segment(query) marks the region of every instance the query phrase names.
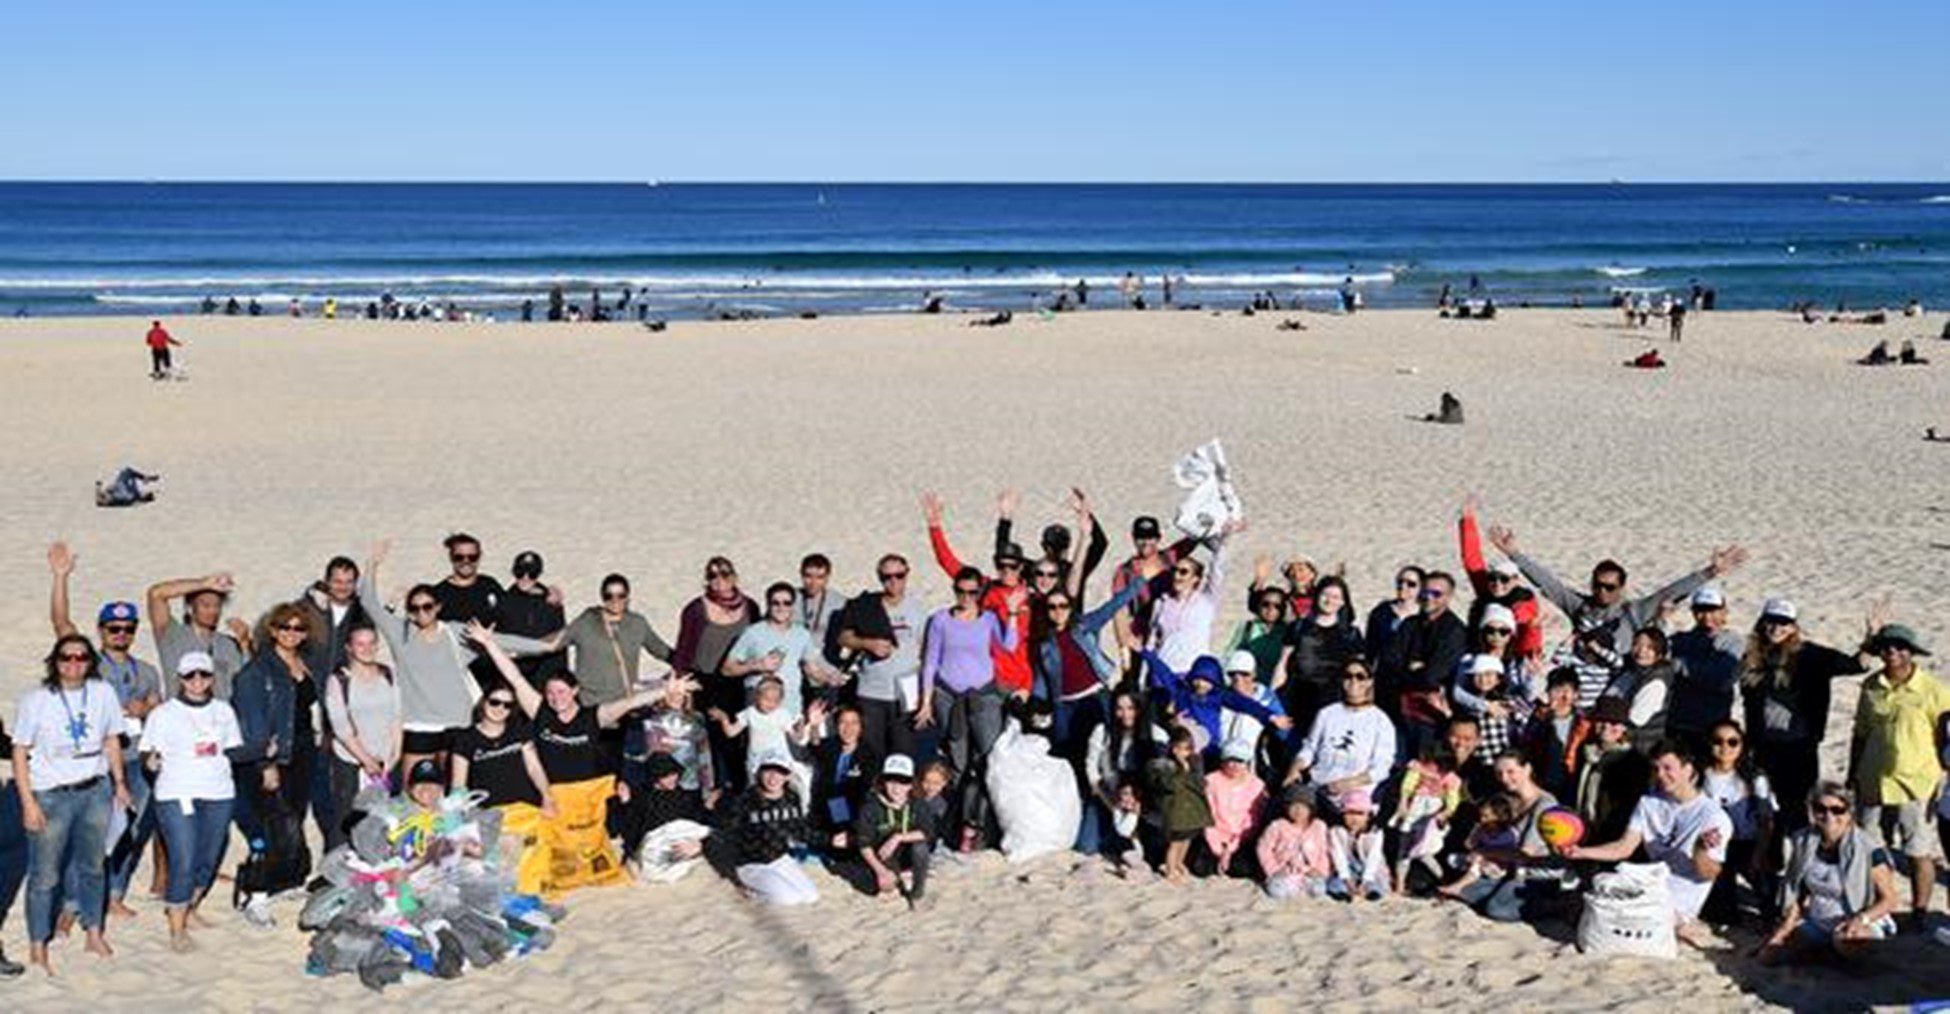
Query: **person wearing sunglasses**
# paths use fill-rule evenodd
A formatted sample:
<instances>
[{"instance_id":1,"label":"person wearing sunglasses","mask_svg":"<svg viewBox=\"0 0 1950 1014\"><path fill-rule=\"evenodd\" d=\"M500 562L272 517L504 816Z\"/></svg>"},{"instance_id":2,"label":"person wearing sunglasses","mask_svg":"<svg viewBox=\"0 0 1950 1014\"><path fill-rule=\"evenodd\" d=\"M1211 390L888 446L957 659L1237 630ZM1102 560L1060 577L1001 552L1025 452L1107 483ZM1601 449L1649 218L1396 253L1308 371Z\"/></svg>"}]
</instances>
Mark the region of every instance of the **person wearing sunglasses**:
<instances>
[{"instance_id":1,"label":"person wearing sunglasses","mask_svg":"<svg viewBox=\"0 0 1950 1014\"><path fill-rule=\"evenodd\" d=\"M345 664L330 677L322 697L332 744L329 776L334 812L351 815L356 798L370 786L390 795L390 774L403 756L405 735L401 692L392 670L379 661L380 633L370 625L350 628L344 635Z\"/></svg>"},{"instance_id":2,"label":"person wearing sunglasses","mask_svg":"<svg viewBox=\"0 0 1950 1014\"><path fill-rule=\"evenodd\" d=\"M997 682L996 652L1011 653L1018 645L1019 631L1027 609L1027 589L1019 585L1006 598L1006 612L1002 617L983 608L985 586L980 571L967 566L957 573L953 584L954 604L929 616L923 644L925 654L920 676L921 705L916 718L917 728L936 724L942 729L942 748L963 780L961 817L964 851L972 850L985 818L980 765L1002 730L1004 695Z\"/></svg>"},{"instance_id":3,"label":"person wearing sunglasses","mask_svg":"<svg viewBox=\"0 0 1950 1014\"><path fill-rule=\"evenodd\" d=\"M1516 564L1522 574L1542 596L1563 612L1577 630L1605 628L1613 640L1612 649L1621 656L1629 652L1632 635L1641 628L1658 622L1666 603L1682 599L1710 581L1732 572L1746 561L1747 551L1736 544L1713 550L1707 565L1676 579L1648 595L1633 599L1627 598L1627 574L1622 564L1607 558L1593 567L1588 592L1580 592L1561 581L1551 570L1520 550L1514 531L1501 525L1490 527L1488 535L1493 546Z\"/></svg>"},{"instance_id":4,"label":"person wearing sunglasses","mask_svg":"<svg viewBox=\"0 0 1950 1014\"><path fill-rule=\"evenodd\" d=\"M234 675L242 668L252 651L250 626L236 616L225 620L224 609L236 583L228 572L217 572L205 576L175 579L156 583L148 588L144 597L152 632L158 652L160 672L164 674L163 697L172 699L176 690L174 674L183 655L194 650L210 655L216 664L216 697L228 700ZM182 598L184 608L180 617L171 612L171 601Z\"/></svg>"},{"instance_id":5,"label":"person wearing sunglasses","mask_svg":"<svg viewBox=\"0 0 1950 1014\"><path fill-rule=\"evenodd\" d=\"M728 675L723 668L732 647L747 628L761 620L762 612L756 602L740 590L737 569L727 557L713 556L705 564L703 593L687 603L680 615L678 640L670 661L674 671L691 675L701 687L696 706L707 713L712 707L733 715L748 706L744 678ZM745 741L727 736L716 722L706 724L715 768L732 792L740 791L747 783L748 759Z\"/></svg>"},{"instance_id":6,"label":"person wearing sunglasses","mask_svg":"<svg viewBox=\"0 0 1950 1014\"><path fill-rule=\"evenodd\" d=\"M996 576L992 580L975 568L965 565L951 547L943 526L944 506L940 497L932 491L922 493L921 500L933 554L944 574L958 584L962 572L973 569L983 588L978 604L982 610L1014 625L1014 636L1006 649L998 642L991 644L993 683L1002 693L1020 698L1027 698L1033 690L1034 676L1028 653L1032 614L1026 607L1021 613L1013 613L1008 603L1016 593L1029 590L1025 581L1026 558L1020 547L1010 542L998 543L993 560ZM1015 493L1005 490L998 498L998 516L1013 510Z\"/></svg>"},{"instance_id":7,"label":"person wearing sunglasses","mask_svg":"<svg viewBox=\"0 0 1950 1014\"><path fill-rule=\"evenodd\" d=\"M1797 605L1784 598L1767 598L1749 637L1740 672L1743 723L1760 767L1766 772L1779 799L1802 800L1820 778L1820 753L1828 722L1834 679L1863 674L1872 656L1865 653L1849 654L1806 638L1799 623ZM1805 810L1790 806L1780 814L1784 834L1804 827ZM1886 620L1886 603L1875 604L1866 623L1865 636L1871 636Z\"/></svg>"},{"instance_id":8,"label":"person wearing sunglasses","mask_svg":"<svg viewBox=\"0 0 1950 1014\"><path fill-rule=\"evenodd\" d=\"M1322 707L1298 747L1282 784L1293 784L1304 779L1321 789L1323 803L1336 810L1341 800L1358 790L1373 791L1386 781L1397 757L1397 734L1394 722L1375 703L1375 676L1369 666L1361 660L1349 660L1342 669L1340 701Z\"/></svg>"},{"instance_id":9,"label":"person wearing sunglasses","mask_svg":"<svg viewBox=\"0 0 1950 1014\"><path fill-rule=\"evenodd\" d=\"M1640 798L1622 837L1603 845L1567 845L1560 850L1565 859L1613 863L1627 861L1642 848L1648 860L1667 866L1668 890L1676 932L1680 939L1699 947L1708 943L1708 931L1697 919L1714 882L1724 867L1733 831L1731 821L1719 802L1701 790L1697 767L1683 744L1668 738L1650 749L1653 791Z\"/></svg>"},{"instance_id":10,"label":"person wearing sunglasses","mask_svg":"<svg viewBox=\"0 0 1950 1014\"><path fill-rule=\"evenodd\" d=\"M86 636L72 634L57 638L46 659L42 684L22 697L17 706L11 761L13 780L29 842L27 896L30 962L53 975L49 949L63 892L69 895L84 931L87 951L102 957L113 955L104 935L106 834L111 808L127 810L130 805L120 741L123 719L115 694L97 675L97 654Z\"/></svg>"},{"instance_id":11,"label":"person wearing sunglasses","mask_svg":"<svg viewBox=\"0 0 1950 1014\"><path fill-rule=\"evenodd\" d=\"M1936 801L1944 783L1937 738L1938 724L1950 711L1950 688L1916 660L1931 653L1907 625L1889 623L1874 630L1864 647L1881 661L1880 669L1864 681L1855 714L1847 782L1856 789L1862 805L1858 818L1864 829L1889 849L1900 849L1911 866L1911 912L1919 928L1926 928L1938 864Z\"/></svg>"},{"instance_id":12,"label":"person wearing sunglasses","mask_svg":"<svg viewBox=\"0 0 1950 1014\"><path fill-rule=\"evenodd\" d=\"M916 726L921 723L920 677L922 637L928 614L918 595L909 595L910 563L900 554L886 554L875 563L879 592L865 592L849 601L838 620L840 648L859 655L855 675L855 699L861 714L863 743L873 755L883 757L898 753L914 755Z\"/></svg>"},{"instance_id":13,"label":"person wearing sunglasses","mask_svg":"<svg viewBox=\"0 0 1950 1014\"><path fill-rule=\"evenodd\" d=\"M1771 865L1778 805L1769 780L1755 765L1742 726L1731 720L1722 720L1707 731L1708 759L1703 771L1703 790L1718 801L1728 814L1733 830L1726 863L1703 907L1701 917L1710 924L1724 925L1739 922L1738 883L1744 877L1756 898L1764 917L1775 909L1776 891Z\"/></svg>"},{"instance_id":14,"label":"person wearing sunglasses","mask_svg":"<svg viewBox=\"0 0 1950 1014\"><path fill-rule=\"evenodd\" d=\"M1188 554L1173 563L1168 582L1163 574L1153 582L1154 595L1163 587L1164 592L1155 599L1147 645L1175 670L1184 671L1199 657L1210 651L1214 626L1222 598L1226 550L1232 536L1246 529L1247 522L1243 517L1228 518L1216 534L1204 541L1210 555L1210 565Z\"/></svg>"},{"instance_id":15,"label":"person wearing sunglasses","mask_svg":"<svg viewBox=\"0 0 1950 1014\"><path fill-rule=\"evenodd\" d=\"M1455 584L1452 576L1440 570L1427 573L1419 594L1420 611L1405 622L1376 667L1376 693L1382 707L1398 715L1408 756L1418 756L1426 742L1435 736L1452 713L1447 691L1468 647L1468 627L1451 609Z\"/></svg>"},{"instance_id":16,"label":"person wearing sunglasses","mask_svg":"<svg viewBox=\"0 0 1950 1014\"><path fill-rule=\"evenodd\" d=\"M1306 729L1320 709L1337 698L1339 677L1346 662L1362 655L1363 641L1347 605L1351 597L1342 577L1331 575L1319 579L1309 590L1306 608L1283 628L1280 655L1272 671L1271 686L1298 727Z\"/></svg>"},{"instance_id":17,"label":"person wearing sunglasses","mask_svg":"<svg viewBox=\"0 0 1950 1014\"><path fill-rule=\"evenodd\" d=\"M1668 717L1668 728L1673 734L1693 744L1703 755L1709 753L1708 733L1717 725L1732 718L1741 661L1746 643L1740 633L1730 628L1728 607L1724 592L1711 585L1696 590L1688 600L1693 626L1673 634L1669 641L1672 657L1678 665Z\"/></svg>"},{"instance_id":18,"label":"person wearing sunglasses","mask_svg":"<svg viewBox=\"0 0 1950 1014\"><path fill-rule=\"evenodd\" d=\"M505 590L495 577L481 572L483 549L478 539L466 532L457 532L442 540L450 566L450 573L431 587L434 598L440 603L442 619L462 625L475 619L489 626L498 626L500 619L498 609Z\"/></svg>"},{"instance_id":19,"label":"person wearing sunglasses","mask_svg":"<svg viewBox=\"0 0 1950 1014\"><path fill-rule=\"evenodd\" d=\"M644 655L670 665L676 650L663 638L644 615L632 609L632 585L626 576L611 572L599 584L600 604L588 607L558 633L541 640L552 650L565 650L570 664L565 669L576 674L583 703L595 707L627 696L638 681ZM544 671L551 676L557 669L551 668Z\"/></svg>"},{"instance_id":20,"label":"person wearing sunglasses","mask_svg":"<svg viewBox=\"0 0 1950 1014\"><path fill-rule=\"evenodd\" d=\"M214 699L213 659L193 651L182 658L178 696L158 708L149 720L142 750L147 763L156 773L155 796L159 822L170 864L165 906L172 950L182 953L195 949L189 934L190 918L213 884L227 847L235 793L233 759L246 756L246 743L231 703Z\"/></svg>"},{"instance_id":21,"label":"person wearing sunglasses","mask_svg":"<svg viewBox=\"0 0 1950 1014\"><path fill-rule=\"evenodd\" d=\"M826 666L817 651L810 630L798 622L797 593L791 583L780 581L766 588L764 620L743 629L722 666L725 676L743 678L746 698L751 699L764 675L777 676L782 684L784 712L795 717L805 712L805 686L834 686L842 677Z\"/></svg>"},{"instance_id":22,"label":"person wearing sunglasses","mask_svg":"<svg viewBox=\"0 0 1950 1014\"><path fill-rule=\"evenodd\" d=\"M1762 963L1770 966L1831 958L1856 959L1868 953L1876 942L1894 937L1897 929L1893 915L1900 903L1891 856L1855 821L1856 797L1843 783L1822 780L1807 795L1805 826L1788 836L1781 888L1783 906L1779 925L1756 952Z\"/></svg>"},{"instance_id":23,"label":"person wearing sunglasses","mask_svg":"<svg viewBox=\"0 0 1950 1014\"><path fill-rule=\"evenodd\" d=\"M1380 601L1368 612L1364 627L1365 656L1374 659L1382 658L1389 650L1403 623L1420 611L1419 593L1426 575L1424 568L1410 565L1403 567L1395 574L1393 595Z\"/></svg>"},{"instance_id":24,"label":"person wearing sunglasses","mask_svg":"<svg viewBox=\"0 0 1950 1014\"><path fill-rule=\"evenodd\" d=\"M1042 555L1030 562L1032 584L1044 568L1054 568L1051 587L1072 587L1086 586L1108 550L1108 541L1097 522L1087 496L1080 488L1071 487L1065 505L1077 520L1078 530L1087 542L1081 561L1076 560L1071 530L1063 524L1055 523L1044 526L1039 541ZM998 514L995 533L995 545L998 551L1013 544L1013 515L1020 499L1015 490L1007 490L998 499Z\"/></svg>"},{"instance_id":25,"label":"person wearing sunglasses","mask_svg":"<svg viewBox=\"0 0 1950 1014\"><path fill-rule=\"evenodd\" d=\"M471 712L479 685L469 670L479 653L465 635L465 627L444 618L442 604L432 585L415 584L405 596L403 616L388 608L378 594L382 568L392 549L389 539L375 543L359 584L359 600L390 649L400 694L403 741L399 767L409 771L418 761L446 753L449 734L470 724ZM496 633L493 639L508 653L519 656L538 654L555 649L551 643Z\"/></svg>"},{"instance_id":26,"label":"person wearing sunglasses","mask_svg":"<svg viewBox=\"0 0 1950 1014\"><path fill-rule=\"evenodd\" d=\"M511 564L512 583L507 586L497 605L498 623L495 628L503 633L543 640L551 638L566 629L567 621L562 590L543 582L544 560L540 553L533 550L524 550L516 555ZM565 651L554 651L542 655L528 656L518 660L518 665L532 681L569 667Z\"/></svg>"},{"instance_id":27,"label":"person wearing sunglasses","mask_svg":"<svg viewBox=\"0 0 1950 1014\"><path fill-rule=\"evenodd\" d=\"M1126 655L1126 675L1134 679L1141 674L1143 664L1138 655L1148 644L1157 588L1154 583L1197 547L1199 541L1187 535L1168 547L1163 545L1161 525L1156 517L1142 514L1133 520L1131 532L1134 553L1113 571L1111 592L1120 593L1128 584L1137 583L1141 588L1128 610L1114 618L1114 630L1117 643Z\"/></svg>"},{"instance_id":28,"label":"person wearing sunglasses","mask_svg":"<svg viewBox=\"0 0 1950 1014\"><path fill-rule=\"evenodd\" d=\"M98 674L115 692L122 709L125 725L122 741L125 763L125 783L129 786L133 807L131 833L118 842L109 859L107 892L109 913L124 917L136 914L125 902L128 886L155 831L156 818L150 803L150 780L142 769L139 750L147 714L162 703L160 674L156 667L134 655L133 648L139 628L139 614L134 602L110 601L99 607L96 627L99 640ZM48 560L51 573L50 616L55 637L79 633L71 617L70 581L77 557L64 542L56 542L49 547ZM163 862L157 852L157 866Z\"/></svg>"},{"instance_id":29,"label":"person wearing sunglasses","mask_svg":"<svg viewBox=\"0 0 1950 1014\"><path fill-rule=\"evenodd\" d=\"M268 612L259 627L272 650L258 652L235 677L230 702L242 734L242 745L231 753L238 760L234 776L238 787L232 813L246 841L267 841L266 816L276 795L302 818L309 804L310 766L316 759L315 727L311 712L320 697L307 660L307 645L315 636L306 612L297 603L281 603ZM306 768L295 767L301 741L309 757Z\"/></svg>"},{"instance_id":30,"label":"person wearing sunglasses","mask_svg":"<svg viewBox=\"0 0 1950 1014\"><path fill-rule=\"evenodd\" d=\"M1512 561L1506 560L1490 565L1485 557L1478 523L1479 503L1473 493L1465 499L1458 521L1458 539L1462 564L1474 596L1466 619L1472 630L1481 627L1483 611L1489 606L1497 605L1509 610L1515 618L1515 633L1508 648L1513 656L1526 659L1541 657L1544 647L1539 615L1539 604L1534 593L1521 585L1521 569Z\"/></svg>"},{"instance_id":31,"label":"person wearing sunglasses","mask_svg":"<svg viewBox=\"0 0 1950 1014\"><path fill-rule=\"evenodd\" d=\"M1033 656L1037 678L1036 696L1051 702L1054 708L1052 735L1058 755L1079 760L1092 729L1105 718L1104 694L1120 679L1120 666L1102 649L1100 632L1136 598L1140 587L1134 583L1088 612L1079 614L1080 580L1073 570L1069 587L1055 586L1040 598L1044 620L1031 626L1036 633ZM1093 518L1081 521L1088 531L1095 531ZM1056 569L1047 561L1038 561L1037 569Z\"/></svg>"},{"instance_id":32,"label":"person wearing sunglasses","mask_svg":"<svg viewBox=\"0 0 1950 1014\"><path fill-rule=\"evenodd\" d=\"M491 687L474 706L474 724L455 735L451 757L450 787L483 793L482 807L508 809L520 806L534 807L543 817L552 818L557 814L547 774L543 767L527 721L518 709L516 694L511 687L499 685Z\"/></svg>"}]
</instances>

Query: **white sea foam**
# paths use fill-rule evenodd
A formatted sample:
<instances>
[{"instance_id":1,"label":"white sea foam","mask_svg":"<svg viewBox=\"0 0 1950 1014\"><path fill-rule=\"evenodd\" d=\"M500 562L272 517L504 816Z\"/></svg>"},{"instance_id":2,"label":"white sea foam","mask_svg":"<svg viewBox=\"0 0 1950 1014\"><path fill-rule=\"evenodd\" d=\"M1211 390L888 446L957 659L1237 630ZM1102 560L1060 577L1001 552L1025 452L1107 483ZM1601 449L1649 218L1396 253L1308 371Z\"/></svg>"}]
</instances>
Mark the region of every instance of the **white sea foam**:
<instances>
[{"instance_id":1,"label":"white sea foam","mask_svg":"<svg viewBox=\"0 0 1950 1014\"><path fill-rule=\"evenodd\" d=\"M1929 204L1950 204L1950 194L1942 194L1925 197L1920 199L1918 203Z\"/></svg>"},{"instance_id":2,"label":"white sea foam","mask_svg":"<svg viewBox=\"0 0 1950 1014\"><path fill-rule=\"evenodd\" d=\"M1643 275L1649 269L1645 267L1630 267L1614 265L1598 266L1592 270L1602 275L1613 278L1628 278Z\"/></svg>"}]
</instances>

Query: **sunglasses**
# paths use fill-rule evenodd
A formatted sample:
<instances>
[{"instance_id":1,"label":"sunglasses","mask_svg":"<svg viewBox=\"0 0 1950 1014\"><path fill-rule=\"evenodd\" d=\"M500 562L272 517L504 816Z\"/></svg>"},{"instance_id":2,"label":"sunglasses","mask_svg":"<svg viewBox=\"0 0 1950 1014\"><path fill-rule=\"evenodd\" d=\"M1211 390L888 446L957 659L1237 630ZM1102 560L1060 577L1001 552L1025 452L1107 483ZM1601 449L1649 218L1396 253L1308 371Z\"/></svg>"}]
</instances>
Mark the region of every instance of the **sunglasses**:
<instances>
[{"instance_id":1,"label":"sunglasses","mask_svg":"<svg viewBox=\"0 0 1950 1014\"><path fill-rule=\"evenodd\" d=\"M794 605L794 601L790 599L775 599L769 601L768 604L771 608L790 608Z\"/></svg>"},{"instance_id":2,"label":"sunglasses","mask_svg":"<svg viewBox=\"0 0 1950 1014\"><path fill-rule=\"evenodd\" d=\"M607 591L601 594L604 601L626 601L629 597L628 591Z\"/></svg>"},{"instance_id":3,"label":"sunglasses","mask_svg":"<svg viewBox=\"0 0 1950 1014\"><path fill-rule=\"evenodd\" d=\"M186 682L192 680L205 679L203 680L214 679L214 673L206 670L197 670L182 674L181 679Z\"/></svg>"},{"instance_id":4,"label":"sunglasses","mask_svg":"<svg viewBox=\"0 0 1950 1014\"><path fill-rule=\"evenodd\" d=\"M1352 682L1373 681L1372 674L1363 672L1351 672L1342 675L1343 682Z\"/></svg>"},{"instance_id":5,"label":"sunglasses","mask_svg":"<svg viewBox=\"0 0 1950 1014\"><path fill-rule=\"evenodd\" d=\"M1034 575L1039 578L1049 578L1053 579L1058 577L1059 573L1056 569L1046 568L1039 568L1035 570Z\"/></svg>"},{"instance_id":6,"label":"sunglasses","mask_svg":"<svg viewBox=\"0 0 1950 1014\"><path fill-rule=\"evenodd\" d=\"M1848 807L1843 805L1823 804L1812 804L1809 809L1814 815L1835 817L1844 816L1850 812Z\"/></svg>"},{"instance_id":7,"label":"sunglasses","mask_svg":"<svg viewBox=\"0 0 1950 1014\"><path fill-rule=\"evenodd\" d=\"M998 570L1008 570L1013 571L1022 569L1022 565L1021 561L1009 559L999 559L994 562Z\"/></svg>"},{"instance_id":8,"label":"sunglasses","mask_svg":"<svg viewBox=\"0 0 1950 1014\"><path fill-rule=\"evenodd\" d=\"M1796 621L1782 617L1774 616L1763 616L1759 622L1760 626L1765 627L1786 627L1795 625Z\"/></svg>"},{"instance_id":9,"label":"sunglasses","mask_svg":"<svg viewBox=\"0 0 1950 1014\"><path fill-rule=\"evenodd\" d=\"M1066 601L1052 601L1047 604L1047 609L1052 612L1067 612L1072 610L1072 604Z\"/></svg>"},{"instance_id":10,"label":"sunglasses","mask_svg":"<svg viewBox=\"0 0 1950 1014\"><path fill-rule=\"evenodd\" d=\"M309 628L306 624L300 623L292 623L279 626L277 631L287 633L309 633Z\"/></svg>"},{"instance_id":11,"label":"sunglasses","mask_svg":"<svg viewBox=\"0 0 1950 1014\"><path fill-rule=\"evenodd\" d=\"M117 623L104 625L101 628L105 634L134 634L138 627L134 624Z\"/></svg>"},{"instance_id":12,"label":"sunglasses","mask_svg":"<svg viewBox=\"0 0 1950 1014\"><path fill-rule=\"evenodd\" d=\"M1713 745L1718 746L1731 746L1736 747L1742 745L1742 739L1733 737L1722 737L1713 739Z\"/></svg>"},{"instance_id":13,"label":"sunglasses","mask_svg":"<svg viewBox=\"0 0 1950 1014\"><path fill-rule=\"evenodd\" d=\"M1495 573L1491 573L1487 579L1490 583L1508 583L1516 580L1516 578L1510 575Z\"/></svg>"},{"instance_id":14,"label":"sunglasses","mask_svg":"<svg viewBox=\"0 0 1950 1014\"><path fill-rule=\"evenodd\" d=\"M414 614L435 612L439 607L438 603L434 601L423 601L416 603L409 603L408 607L408 611Z\"/></svg>"},{"instance_id":15,"label":"sunglasses","mask_svg":"<svg viewBox=\"0 0 1950 1014\"><path fill-rule=\"evenodd\" d=\"M87 663L92 661L93 657L89 654L65 653L57 654L57 662L62 663Z\"/></svg>"},{"instance_id":16,"label":"sunglasses","mask_svg":"<svg viewBox=\"0 0 1950 1014\"><path fill-rule=\"evenodd\" d=\"M1178 576L1187 577L1196 576L1197 572L1193 569L1188 567L1179 567L1174 569L1174 574Z\"/></svg>"},{"instance_id":17,"label":"sunglasses","mask_svg":"<svg viewBox=\"0 0 1950 1014\"><path fill-rule=\"evenodd\" d=\"M908 576L908 572L904 570L896 572L882 572L877 575L879 580L884 583L900 580L905 580Z\"/></svg>"},{"instance_id":18,"label":"sunglasses","mask_svg":"<svg viewBox=\"0 0 1950 1014\"><path fill-rule=\"evenodd\" d=\"M1622 589L1623 585L1618 583L1606 582L1594 582L1592 584L1594 591L1603 592L1616 592Z\"/></svg>"},{"instance_id":19,"label":"sunglasses","mask_svg":"<svg viewBox=\"0 0 1950 1014\"><path fill-rule=\"evenodd\" d=\"M474 563L480 560L481 554L477 553L455 553L450 555L450 562L455 563Z\"/></svg>"},{"instance_id":20,"label":"sunglasses","mask_svg":"<svg viewBox=\"0 0 1950 1014\"><path fill-rule=\"evenodd\" d=\"M1401 579L1396 582L1396 587L1401 588L1419 588L1420 582L1414 579Z\"/></svg>"},{"instance_id":21,"label":"sunglasses","mask_svg":"<svg viewBox=\"0 0 1950 1014\"><path fill-rule=\"evenodd\" d=\"M495 697L490 697L485 699L484 703L488 706L506 709L511 707L513 703L511 699Z\"/></svg>"},{"instance_id":22,"label":"sunglasses","mask_svg":"<svg viewBox=\"0 0 1950 1014\"><path fill-rule=\"evenodd\" d=\"M1513 631L1507 628L1496 626L1490 626L1483 629L1484 636L1491 636L1508 637L1512 636Z\"/></svg>"},{"instance_id":23,"label":"sunglasses","mask_svg":"<svg viewBox=\"0 0 1950 1014\"><path fill-rule=\"evenodd\" d=\"M1447 592L1442 589L1434 587L1429 587L1422 590L1419 597L1423 600L1428 601L1438 600L1447 597Z\"/></svg>"},{"instance_id":24,"label":"sunglasses","mask_svg":"<svg viewBox=\"0 0 1950 1014\"><path fill-rule=\"evenodd\" d=\"M978 587L965 587L957 586L953 592L958 596L975 596L980 594L981 589Z\"/></svg>"}]
</instances>

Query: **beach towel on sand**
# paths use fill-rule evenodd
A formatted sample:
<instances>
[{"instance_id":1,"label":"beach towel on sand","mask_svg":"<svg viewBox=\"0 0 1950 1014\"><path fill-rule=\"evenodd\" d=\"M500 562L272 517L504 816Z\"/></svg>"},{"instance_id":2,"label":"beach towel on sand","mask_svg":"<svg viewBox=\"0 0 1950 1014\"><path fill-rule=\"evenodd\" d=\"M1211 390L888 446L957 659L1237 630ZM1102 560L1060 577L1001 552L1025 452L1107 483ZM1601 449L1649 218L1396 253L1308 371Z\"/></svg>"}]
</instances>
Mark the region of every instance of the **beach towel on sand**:
<instances>
[{"instance_id":1,"label":"beach towel on sand","mask_svg":"<svg viewBox=\"0 0 1950 1014\"><path fill-rule=\"evenodd\" d=\"M1180 488L1189 491L1177 512L1174 523L1181 532L1196 539L1215 536L1228 521L1243 516L1243 507L1233 486L1221 443L1215 439L1190 452L1179 460L1174 469L1174 480Z\"/></svg>"}]
</instances>

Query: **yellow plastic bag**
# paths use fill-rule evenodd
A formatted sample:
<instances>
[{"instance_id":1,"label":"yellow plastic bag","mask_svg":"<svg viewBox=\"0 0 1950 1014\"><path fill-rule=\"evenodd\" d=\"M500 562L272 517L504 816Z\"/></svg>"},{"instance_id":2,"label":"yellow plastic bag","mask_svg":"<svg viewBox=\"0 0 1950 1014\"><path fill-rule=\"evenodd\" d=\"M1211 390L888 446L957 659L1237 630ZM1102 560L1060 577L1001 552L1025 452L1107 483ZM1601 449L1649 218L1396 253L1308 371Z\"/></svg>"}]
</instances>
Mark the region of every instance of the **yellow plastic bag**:
<instances>
[{"instance_id":1,"label":"yellow plastic bag","mask_svg":"<svg viewBox=\"0 0 1950 1014\"><path fill-rule=\"evenodd\" d=\"M535 892L551 899L579 887L608 885L626 881L629 875L609 838L606 826L607 802L616 788L614 776L551 786L557 814L553 819L543 818L537 809L535 843L518 866L517 889Z\"/></svg>"},{"instance_id":2,"label":"yellow plastic bag","mask_svg":"<svg viewBox=\"0 0 1950 1014\"><path fill-rule=\"evenodd\" d=\"M548 866L548 858L545 852L537 847L543 818L542 812L537 806L526 803L512 803L499 807L502 817L500 842L502 862L515 870L517 892L538 895Z\"/></svg>"}]
</instances>

